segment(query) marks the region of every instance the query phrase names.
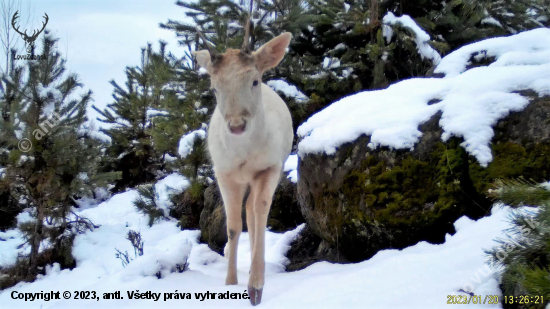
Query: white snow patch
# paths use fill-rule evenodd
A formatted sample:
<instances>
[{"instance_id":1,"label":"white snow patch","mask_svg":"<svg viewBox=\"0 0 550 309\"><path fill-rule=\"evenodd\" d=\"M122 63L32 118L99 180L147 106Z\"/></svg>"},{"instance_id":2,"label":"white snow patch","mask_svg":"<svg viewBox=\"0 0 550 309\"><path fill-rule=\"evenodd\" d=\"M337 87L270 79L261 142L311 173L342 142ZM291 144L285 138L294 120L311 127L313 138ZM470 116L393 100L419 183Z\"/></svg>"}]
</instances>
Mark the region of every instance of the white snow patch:
<instances>
[{"instance_id":1,"label":"white snow patch","mask_svg":"<svg viewBox=\"0 0 550 309\"><path fill-rule=\"evenodd\" d=\"M307 100L308 99L306 95L299 91L296 87L296 86L290 84L283 80L271 80L267 82L268 87L269 85L273 90L282 92L288 97L292 97L293 99L294 97L297 102L302 102Z\"/></svg>"},{"instance_id":2,"label":"white snow patch","mask_svg":"<svg viewBox=\"0 0 550 309\"><path fill-rule=\"evenodd\" d=\"M411 17L407 15L403 15L400 17L396 17L392 12L388 12L383 19L383 24L388 25L399 25L406 28L410 30L414 33L416 43L418 51L423 59L431 59L434 64L438 64L441 60L441 57L439 53L429 45L430 37L423 29L419 27L416 23ZM390 31L388 28L383 28L383 34L387 42L391 41L393 34L393 30Z\"/></svg>"},{"instance_id":3,"label":"white snow patch","mask_svg":"<svg viewBox=\"0 0 550 309\"><path fill-rule=\"evenodd\" d=\"M164 158L166 162L172 162L178 159L176 158L178 157L174 157L169 154L165 154Z\"/></svg>"},{"instance_id":4,"label":"white snow patch","mask_svg":"<svg viewBox=\"0 0 550 309\"><path fill-rule=\"evenodd\" d=\"M157 195L157 199L156 203L158 207L162 209L167 216L171 205L170 200L170 195L181 191L186 189L189 185L189 181L183 176L177 173L173 173L158 181L155 185L155 190Z\"/></svg>"},{"instance_id":5,"label":"white snow patch","mask_svg":"<svg viewBox=\"0 0 550 309\"><path fill-rule=\"evenodd\" d=\"M340 61L338 58L332 57L325 57L323 61L323 68L326 69L338 68L340 65Z\"/></svg>"},{"instance_id":6,"label":"white snow patch","mask_svg":"<svg viewBox=\"0 0 550 309\"><path fill-rule=\"evenodd\" d=\"M502 28L502 26L500 22L494 18L490 16L488 16L481 20L481 23L484 24L488 24L496 26Z\"/></svg>"},{"instance_id":7,"label":"white snow patch","mask_svg":"<svg viewBox=\"0 0 550 309\"><path fill-rule=\"evenodd\" d=\"M467 45L445 56L436 68L434 73L442 73L449 77L454 77L465 71L469 63L470 58L472 54L479 53L486 57L495 57L497 61L493 65L496 63L503 64L499 60L503 57L514 57L517 65L539 64L550 63L550 58L543 56L550 51L550 29L546 28L539 28L533 30L524 32L506 37L501 37L489 39ZM530 58L533 54L536 60Z\"/></svg>"},{"instance_id":8,"label":"white snow patch","mask_svg":"<svg viewBox=\"0 0 550 309\"><path fill-rule=\"evenodd\" d=\"M341 43L337 44L334 48L334 50L343 50L348 48L348 46L347 45L343 43Z\"/></svg>"},{"instance_id":9,"label":"white snow patch","mask_svg":"<svg viewBox=\"0 0 550 309\"><path fill-rule=\"evenodd\" d=\"M298 155L296 154L291 154L287 159L284 164L283 170L284 172L288 172L288 174L287 178L289 178L293 183L297 183L298 179Z\"/></svg>"},{"instance_id":10,"label":"white snow patch","mask_svg":"<svg viewBox=\"0 0 550 309\"><path fill-rule=\"evenodd\" d=\"M196 130L189 133L185 135L181 138L179 143L178 152L182 158L184 158L189 154L192 152L194 143L196 138L203 139L207 138L206 137L206 131L202 129L198 130Z\"/></svg>"},{"instance_id":11,"label":"white snow patch","mask_svg":"<svg viewBox=\"0 0 550 309\"><path fill-rule=\"evenodd\" d=\"M204 114L203 115L208 113L208 108L204 107L204 108L197 109L196 112L200 114Z\"/></svg>"},{"instance_id":12,"label":"white snow patch","mask_svg":"<svg viewBox=\"0 0 550 309\"><path fill-rule=\"evenodd\" d=\"M23 235L18 229L11 229L4 232L0 232L0 267L10 265L15 263L17 259L18 253L21 251L17 248L25 242Z\"/></svg>"},{"instance_id":13,"label":"white snow patch","mask_svg":"<svg viewBox=\"0 0 550 309\"><path fill-rule=\"evenodd\" d=\"M146 113L146 116L149 118L161 116L168 116L169 114L169 112L160 110L156 110L156 109L149 108Z\"/></svg>"},{"instance_id":14,"label":"white snow patch","mask_svg":"<svg viewBox=\"0 0 550 309\"><path fill-rule=\"evenodd\" d=\"M298 128L297 133L302 139L299 144L298 153L302 157L309 153L325 152L329 154L335 153L337 147L344 143L353 141L363 134L371 136L371 147L384 146L395 148L412 148L422 134L418 129L419 125L429 119L437 112L442 111L440 124L444 131L442 139L446 140L453 135L464 137L463 147L479 161L484 167L493 159L489 145L494 133L492 127L498 120L506 116L512 111L520 111L529 103L527 99L513 91L532 89L541 95L550 94L550 60L542 59L541 54L550 51L550 29L537 29L529 32L539 33L536 36L524 33L506 38L517 42L516 36L526 36L539 42L548 41L546 45L537 43L541 48L545 45L546 49L531 50L542 63L537 65L516 65L503 60L492 66L475 68L458 75L452 75L445 78L414 78L397 83L384 90L362 92L343 98L314 115ZM484 46L494 45L491 41L496 40L500 46L508 46L512 48L511 52L516 52L515 45L502 42L502 37L475 43ZM470 50L476 50L469 46L463 47L469 52L463 52L461 48L448 56L454 59L459 55L470 55ZM501 47L499 55L509 59L518 59L517 54L506 55L505 47ZM445 66L456 61L448 61L446 56L441 63ZM442 100L436 104L429 105L430 100ZM525 41L525 46L536 44ZM541 30L547 34L546 38L542 35Z\"/></svg>"}]
</instances>

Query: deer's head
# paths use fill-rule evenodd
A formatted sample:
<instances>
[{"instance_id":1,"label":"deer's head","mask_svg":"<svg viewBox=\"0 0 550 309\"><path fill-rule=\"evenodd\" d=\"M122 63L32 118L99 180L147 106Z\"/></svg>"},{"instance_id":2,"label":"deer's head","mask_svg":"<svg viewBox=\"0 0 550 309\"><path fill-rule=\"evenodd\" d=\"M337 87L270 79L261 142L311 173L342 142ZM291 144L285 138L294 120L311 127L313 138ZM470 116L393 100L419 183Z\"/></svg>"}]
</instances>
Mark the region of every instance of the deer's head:
<instances>
[{"instance_id":1,"label":"deer's head","mask_svg":"<svg viewBox=\"0 0 550 309\"><path fill-rule=\"evenodd\" d=\"M278 65L283 57L292 37L290 33L284 33L274 38L256 51L251 51L248 47L248 30L242 49L229 49L223 54L217 53L207 45L208 50L202 50L194 52L199 66L207 70L211 80L211 88L215 95L218 108L227 124L227 130L234 135L240 135L245 132L256 115L263 111L261 103L262 99L261 87L262 83L262 76L265 71Z\"/></svg>"}]
</instances>

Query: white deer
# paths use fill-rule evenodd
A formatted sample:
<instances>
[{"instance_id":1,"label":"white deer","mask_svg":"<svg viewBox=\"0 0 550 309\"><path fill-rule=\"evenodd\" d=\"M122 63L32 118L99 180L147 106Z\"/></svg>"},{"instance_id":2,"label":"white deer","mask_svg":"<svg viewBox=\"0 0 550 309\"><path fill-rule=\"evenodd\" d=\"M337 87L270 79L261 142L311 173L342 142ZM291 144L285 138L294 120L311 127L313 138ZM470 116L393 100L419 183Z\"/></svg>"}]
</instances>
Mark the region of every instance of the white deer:
<instances>
[{"instance_id":1,"label":"white deer","mask_svg":"<svg viewBox=\"0 0 550 309\"><path fill-rule=\"evenodd\" d=\"M248 292L252 305L260 304L264 285L265 265L265 230L274 192L280 180L283 164L290 153L293 139L293 132L291 115L284 101L268 86L261 81L263 72L278 65L283 57L292 37L290 33L283 33L270 41L253 53L248 47L248 27L246 27L245 41L241 50L229 49L223 54L218 54L210 47L202 34L201 36L208 49L194 52L199 65L208 72L217 103L209 125L207 142L215 174L225 207L228 241L225 254L228 258L228 266L226 285L237 285L237 254L238 240L242 230L241 211L245 192L250 186L250 192L246 204L246 217L250 241L252 259L248 285Z\"/></svg>"}]
</instances>

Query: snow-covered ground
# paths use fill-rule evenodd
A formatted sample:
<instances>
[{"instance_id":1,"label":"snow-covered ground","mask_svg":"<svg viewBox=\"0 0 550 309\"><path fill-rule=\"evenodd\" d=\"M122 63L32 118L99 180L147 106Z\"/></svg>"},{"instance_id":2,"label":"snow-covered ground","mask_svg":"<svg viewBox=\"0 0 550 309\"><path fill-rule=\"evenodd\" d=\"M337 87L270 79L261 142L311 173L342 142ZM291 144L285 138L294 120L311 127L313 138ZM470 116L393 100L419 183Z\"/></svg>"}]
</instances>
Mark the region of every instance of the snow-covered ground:
<instances>
[{"instance_id":1,"label":"snow-covered ground","mask_svg":"<svg viewBox=\"0 0 550 309\"><path fill-rule=\"evenodd\" d=\"M244 293L247 288L250 254L248 234L243 232L239 241L238 266L239 286L224 286L227 260L198 242L199 230L180 231L175 220L165 220L148 228L146 218L136 211L132 203L137 196L135 189L116 195L101 204L81 210L78 214L92 220L99 228L76 237L73 252L78 266L72 270L59 270L58 264L48 267L46 275L31 283L21 283L0 293L0 308L152 308L196 307L201 308L251 307L247 299L197 299L196 293ZM303 226L283 234L266 231L266 282L261 308L445 308L449 295L468 295L458 290L473 291L477 295L500 295L497 283L485 263L487 258L483 251L496 245L493 239L504 236L504 230L511 226L508 221L510 208L495 207L491 216L475 221L462 217L455 224L457 232L454 236L447 235L445 244L435 245L422 242L403 250L384 250L365 262L344 265L318 262L303 270L289 273L283 271L288 261L285 254ZM69 292L73 295L71 299L26 301L12 298L17 293L40 293L45 292ZM125 238L129 230L140 231L144 242L144 255L135 257L133 248ZM14 230L0 234L5 241L0 241L0 252L16 254L18 242ZM101 299L104 293L120 291L122 299L105 299L93 300L74 299L74 291L94 291ZM128 292L160 292L158 301L150 299L129 299ZM115 256L115 248L128 253L133 260L125 268ZM184 179L173 176L161 184L175 187L188 185ZM190 299L164 299L165 293L189 293ZM174 271L177 264L183 265L187 259L189 269L181 273ZM476 308L500 306L471 304ZM165 189L159 195L167 194ZM160 271L161 279L156 278Z\"/></svg>"}]
</instances>

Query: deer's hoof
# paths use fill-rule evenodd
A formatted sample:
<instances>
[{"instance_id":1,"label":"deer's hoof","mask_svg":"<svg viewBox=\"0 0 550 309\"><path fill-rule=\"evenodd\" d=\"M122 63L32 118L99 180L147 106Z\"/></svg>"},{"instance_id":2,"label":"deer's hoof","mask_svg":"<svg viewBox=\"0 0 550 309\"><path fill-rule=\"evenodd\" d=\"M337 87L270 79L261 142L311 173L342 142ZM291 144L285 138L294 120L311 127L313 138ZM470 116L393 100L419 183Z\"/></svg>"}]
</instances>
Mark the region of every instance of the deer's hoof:
<instances>
[{"instance_id":1,"label":"deer's hoof","mask_svg":"<svg viewBox=\"0 0 550 309\"><path fill-rule=\"evenodd\" d=\"M248 288L248 292L250 299L251 304L254 306L258 305L261 301L262 296L262 292L263 288L257 289L250 286Z\"/></svg>"}]
</instances>

